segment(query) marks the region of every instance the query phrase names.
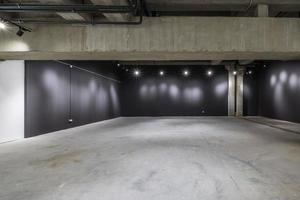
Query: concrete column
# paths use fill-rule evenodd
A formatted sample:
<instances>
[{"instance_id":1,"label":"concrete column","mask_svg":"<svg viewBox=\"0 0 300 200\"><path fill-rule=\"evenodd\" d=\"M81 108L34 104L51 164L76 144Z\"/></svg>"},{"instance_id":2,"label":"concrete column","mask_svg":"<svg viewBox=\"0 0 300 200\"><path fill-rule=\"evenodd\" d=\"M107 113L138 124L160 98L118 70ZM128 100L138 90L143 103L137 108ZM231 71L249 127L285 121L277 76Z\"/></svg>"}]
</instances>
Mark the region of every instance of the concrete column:
<instances>
[{"instance_id":1,"label":"concrete column","mask_svg":"<svg viewBox=\"0 0 300 200\"><path fill-rule=\"evenodd\" d=\"M258 4L255 11L255 16L258 17L269 17L269 6L265 4Z\"/></svg>"},{"instance_id":2,"label":"concrete column","mask_svg":"<svg viewBox=\"0 0 300 200\"><path fill-rule=\"evenodd\" d=\"M236 105L235 103L236 109L235 107L236 112L236 116L243 116L243 88L244 88L243 84L243 80L245 71L245 67L241 66L239 66L237 67L236 80Z\"/></svg>"},{"instance_id":3,"label":"concrete column","mask_svg":"<svg viewBox=\"0 0 300 200\"><path fill-rule=\"evenodd\" d=\"M235 69L234 66L225 66L228 71L228 116L234 116L235 114L235 81L236 81L234 73Z\"/></svg>"}]
</instances>

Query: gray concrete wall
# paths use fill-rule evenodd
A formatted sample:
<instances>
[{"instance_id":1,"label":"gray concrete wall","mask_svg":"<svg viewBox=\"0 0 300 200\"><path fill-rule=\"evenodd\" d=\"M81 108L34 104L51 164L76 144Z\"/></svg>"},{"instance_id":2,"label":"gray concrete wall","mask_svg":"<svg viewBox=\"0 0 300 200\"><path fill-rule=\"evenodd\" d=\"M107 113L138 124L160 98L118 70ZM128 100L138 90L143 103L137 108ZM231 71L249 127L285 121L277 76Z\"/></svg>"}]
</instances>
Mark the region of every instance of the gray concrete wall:
<instances>
[{"instance_id":1,"label":"gray concrete wall","mask_svg":"<svg viewBox=\"0 0 300 200\"><path fill-rule=\"evenodd\" d=\"M161 18L146 18L143 24L139 26L101 25L96 26L42 25L33 27L33 33L26 33L21 39L12 33L0 33L0 59L81 59L108 60L112 59L129 60L213 60L250 59L300 59L300 19L278 18L254 18L214 17L163 17Z\"/></svg>"}]
</instances>

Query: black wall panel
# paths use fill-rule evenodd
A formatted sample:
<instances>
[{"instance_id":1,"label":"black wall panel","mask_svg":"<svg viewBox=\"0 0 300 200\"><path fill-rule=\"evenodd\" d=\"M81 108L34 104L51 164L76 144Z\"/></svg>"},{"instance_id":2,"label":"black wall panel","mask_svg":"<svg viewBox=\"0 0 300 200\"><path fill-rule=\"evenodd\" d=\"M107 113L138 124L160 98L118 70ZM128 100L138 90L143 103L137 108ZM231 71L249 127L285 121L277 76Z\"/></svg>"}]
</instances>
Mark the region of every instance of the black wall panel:
<instances>
[{"instance_id":1,"label":"black wall panel","mask_svg":"<svg viewBox=\"0 0 300 200\"><path fill-rule=\"evenodd\" d=\"M72 70L71 82L72 84L71 91L71 110L73 122L75 126L86 124L116 117L120 116L120 107L118 91L118 84L111 82L88 73L84 73L76 68Z\"/></svg>"},{"instance_id":2,"label":"black wall panel","mask_svg":"<svg viewBox=\"0 0 300 200\"><path fill-rule=\"evenodd\" d=\"M258 70L254 68L248 68L245 75L244 76L244 89L243 108L243 112L245 116L256 116L258 115L259 103L259 80L258 82L259 74L259 70ZM248 72L251 71L251 74Z\"/></svg>"},{"instance_id":3,"label":"black wall panel","mask_svg":"<svg viewBox=\"0 0 300 200\"><path fill-rule=\"evenodd\" d=\"M227 106L228 104L228 74L223 66L213 67L214 75L210 77L207 75L208 67L189 67L190 76L186 77L182 76L182 67L174 66L163 67L153 66L149 66L141 68L141 77L135 78L132 73L124 78L121 91L122 95L122 115L125 116L203 116L207 115L214 116L226 116L228 112ZM165 76L161 77L158 73L160 69L164 69L165 73Z\"/></svg>"},{"instance_id":4,"label":"black wall panel","mask_svg":"<svg viewBox=\"0 0 300 200\"><path fill-rule=\"evenodd\" d=\"M25 111L25 137L29 137L38 135L71 127L68 122L70 109L69 102L69 96L70 86L69 77L70 75L68 67L55 62L49 61L42 62L40 61L26 61L26 69L25 74L26 78Z\"/></svg>"},{"instance_id":5,"label":"black wall panel","mask_svg":"<svg viewBox=\"0 0 300 200\"><path fill-rule=\"evenodd\" d=\"M260 87L259 94L259 114L262 116L284 120L296 122L300 122L300 61L288 62L281 62L280 61L271 63L266 67L261 69L259 80Z\"/></svg>"},{"instance_id":6,"label":"black wall panel","mask_svg":"<svg viewBox=\"0 0 300 200\"><path fill-rule=\"evenodd\" d=\"M25 113L26 123L25 137L30 137L59 130L112 118L120 116L119 88L119 84L115 82L85 71L53 61L26 61L26 109ZM101 63L97 62L97 66L83 67L83 68L97 72L101 71ZM73 123L69 123L69 119L73 119ZM107 67L107 63L104 65Z\"/></svg>"}]
</instances>

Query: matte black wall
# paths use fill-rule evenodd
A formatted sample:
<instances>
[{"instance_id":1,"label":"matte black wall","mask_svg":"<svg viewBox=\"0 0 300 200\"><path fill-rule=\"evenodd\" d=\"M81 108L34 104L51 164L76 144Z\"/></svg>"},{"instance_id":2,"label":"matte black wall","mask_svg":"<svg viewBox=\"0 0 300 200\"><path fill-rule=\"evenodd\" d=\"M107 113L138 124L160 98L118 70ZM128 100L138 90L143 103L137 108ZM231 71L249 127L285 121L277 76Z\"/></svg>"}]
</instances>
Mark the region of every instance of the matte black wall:
<instances>
[{"instance_id":1,"label":"matte black wall","mask_svg":"<svg viewBox=\"0 0 300 200\"><path fill-rule=\"evenodd\" d=\"M259 115L272 118L291 121L296 122L300 122L300 61L296 62L281 62L279 61L271 63L266 67L261 69L259 80L259 84L260 88L259 93Z\"/></svg>"},{"instance_id":2,"label":"matte black wall","mask_svg":"<svg viewBox=\"0 0 300 200\"><path fill-rule=\"evenodd\" d=\"M246 69L246 73L244 76L244 87L243 110L244 116L256 116L258 115L259 103L259 80L258 82L259 76L259 70L256 68L251 68L253 67ZM248 72L251 71L251 73Z\"/></svg>"},{"instance_id":3,"label":"matte black wall","mask_svg":"<svg viewBox=\"0 0 300 200\"><path fill-rule=\"evenodd\" d=\"M25 137L30 137L46 133L86 124L95 122L120 116L119 88L119 84L110 80L105 79L87 72L58 63L54 61L26 61L25 76L26 76L25 112ZM103 72L107 75L113 74L113 71L109 72L109 68L113 70L112 66L108 63L94 62L95 65L83 66L83 68L99 73ZM69 119L73 119L73 123L68 122ZM73 65L78 63L72 62Z\"/></svg>"},{"instance_id":4,"label":"matte black wall","mask_svg":"<svg viewBox=\"0 0 300 200\"><path fill-rule=\"evenodd\" d=\"M228 112L228 73L223 66L219 66L212 68L214 73L211 77L207 76L207 71L209 68L200 66L196 67L189 67L190 76L186 77L182 76L182 67L174 66L148 66L141 68L141 76L137 78L133 76L132 69L124 79L121 89L122 99L122 116L200 116L204 115L219 116L226 116ZM158 74L160 69L164 69L166 74L162 77Z\"/></svg>"}]
</instances>

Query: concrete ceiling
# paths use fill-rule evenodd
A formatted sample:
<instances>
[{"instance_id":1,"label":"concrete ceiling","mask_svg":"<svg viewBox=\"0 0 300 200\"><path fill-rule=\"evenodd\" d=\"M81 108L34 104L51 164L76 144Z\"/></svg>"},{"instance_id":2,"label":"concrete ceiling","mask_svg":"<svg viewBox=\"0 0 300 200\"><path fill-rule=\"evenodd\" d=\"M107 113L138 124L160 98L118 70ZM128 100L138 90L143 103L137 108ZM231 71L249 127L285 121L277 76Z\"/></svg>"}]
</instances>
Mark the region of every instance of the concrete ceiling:
<instances>
[{"instance_id":1,"label":"concrete ceiling","mask_svg":"<svg viewBox=\"0 0 300 200\"><path fill-rule=\"evenodd\" d=\"M185 16L253 16L255 7L260 4L264 4L269 6L269 12L271 17L299 17L300 7L300 0L143 0L144 4L144 9L145 15L150 16ZM92 22L93 20L116 21L127 21L131 19L130 14L112 13L88 13L66 12L57 12L49 18L49 13L40 12L29 15L32 13L29 12L25 13L10 13L10 15L5 14L11 19L17 20L36 19L45 20L45 19L54 21L58 20L73 21L83 21ZM113 5L128 5L128 0L25 0L21 1L17 0L2 0L0 4L5 3L20 3L24 4L28 3L43 4L61 4L65 5L76 4Z\"/></svg>"}]
</instances>

